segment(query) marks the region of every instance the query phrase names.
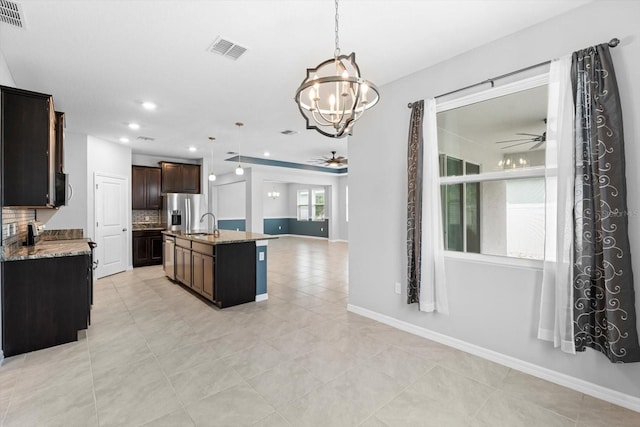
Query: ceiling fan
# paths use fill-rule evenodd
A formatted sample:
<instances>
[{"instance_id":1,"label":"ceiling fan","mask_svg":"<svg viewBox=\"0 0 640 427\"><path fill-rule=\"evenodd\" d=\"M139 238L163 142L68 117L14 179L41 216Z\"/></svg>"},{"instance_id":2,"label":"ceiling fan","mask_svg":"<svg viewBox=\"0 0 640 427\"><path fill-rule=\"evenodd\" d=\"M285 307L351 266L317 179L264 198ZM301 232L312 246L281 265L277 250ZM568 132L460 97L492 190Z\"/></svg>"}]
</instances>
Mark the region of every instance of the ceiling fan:
<instances>
[{"instance_id":1,"label":"ceiling fan","mask_svg":"<svg viewBox=\"0 0 640 427\"><path fill-rule=\"evenodd\" d=\"M543 145L546 141L546 131L540 135L536 134L524 133L517 133L515 135L526 136L526 138L507 140L494 142L497 144L510 143L516 143L511 145L501 147L502 150L518 146L533 143L533 145L529 149L529 151L534 150L538 148Z\"/></svg>"},{"instance_id":2,"label":"ceiling fan","mask_svg":"<svg viewBox=\"0 0 640 427\"><path fill-rule=\"evenodd\" d=\"M330 167L337 168L348 165L348 159L342 156L335 157L336 151L331 151L332 155L331 157L325 156L321 158L312 160L311 162L325 166Z\"/></svg>"}]
</instances>

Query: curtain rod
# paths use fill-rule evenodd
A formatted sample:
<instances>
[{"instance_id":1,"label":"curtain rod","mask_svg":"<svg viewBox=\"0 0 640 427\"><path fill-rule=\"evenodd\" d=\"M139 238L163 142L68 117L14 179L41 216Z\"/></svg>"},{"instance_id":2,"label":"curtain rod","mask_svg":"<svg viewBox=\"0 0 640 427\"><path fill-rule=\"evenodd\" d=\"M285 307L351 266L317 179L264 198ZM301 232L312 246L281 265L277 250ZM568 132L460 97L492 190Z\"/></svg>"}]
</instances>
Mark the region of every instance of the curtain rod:
<instances>
[{"instance_id":1,"label":"curtain rod","mask_svg":"<svg viewBox=\"0 0 640 427\"><path fill-rule=\"evenodd\" d=\"M552 62L549 60L514 71L491 78L485 80L465 87L461 88L442 94L436 96L435 98L439 98L472 88L478 86L489 83L490 83L493 88L495 80L498 80L504 78L546 65ZM619 45L620 41L618 38L613 38L607 43L609 47L614 48ZM408 108L412 108L412 103L408 103Z\"/></svg>"}]
</instances>

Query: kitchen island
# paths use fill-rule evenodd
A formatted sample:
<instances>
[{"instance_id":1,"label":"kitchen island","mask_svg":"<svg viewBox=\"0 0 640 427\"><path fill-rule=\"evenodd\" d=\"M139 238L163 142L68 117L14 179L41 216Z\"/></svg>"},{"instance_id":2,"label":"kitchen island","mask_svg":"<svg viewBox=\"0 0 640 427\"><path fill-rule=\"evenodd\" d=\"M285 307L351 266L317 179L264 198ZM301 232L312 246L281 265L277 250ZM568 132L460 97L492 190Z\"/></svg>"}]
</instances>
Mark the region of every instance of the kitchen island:
<instances>
[{"instance_id":1,"label":"kitchen island","mask_svg":"<svg viewBox=\"0 0 640 427\"><path fill-rule=\"evenodd\" d=\"M220 230L218 235L207 233L184 233L180 231L163 231L164 239L164 271L169 278L181 284L221 308L266 299L266 250L267 240L278 237L256 233L226 230Z\"/></svg>"}]
</instances>

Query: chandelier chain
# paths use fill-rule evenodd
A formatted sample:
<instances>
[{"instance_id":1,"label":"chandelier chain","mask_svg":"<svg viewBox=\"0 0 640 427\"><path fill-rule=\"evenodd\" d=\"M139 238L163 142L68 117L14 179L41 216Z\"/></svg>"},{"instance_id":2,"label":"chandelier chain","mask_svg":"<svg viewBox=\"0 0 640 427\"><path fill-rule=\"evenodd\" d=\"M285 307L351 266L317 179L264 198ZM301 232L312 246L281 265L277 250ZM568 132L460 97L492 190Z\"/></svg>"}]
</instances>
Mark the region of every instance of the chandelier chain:
<instances>
[{"instance_id":1,"label":"chandelier chain","mask_svg":"<svg viewBox=\"0 0 640 427\"><path fill-rule=\"evenodd\" d=\"M338 0L335 0L335 47L334 56L337 60L340 54L339 41L339 21L338 4Z\"/></svg>"}]
</instances>

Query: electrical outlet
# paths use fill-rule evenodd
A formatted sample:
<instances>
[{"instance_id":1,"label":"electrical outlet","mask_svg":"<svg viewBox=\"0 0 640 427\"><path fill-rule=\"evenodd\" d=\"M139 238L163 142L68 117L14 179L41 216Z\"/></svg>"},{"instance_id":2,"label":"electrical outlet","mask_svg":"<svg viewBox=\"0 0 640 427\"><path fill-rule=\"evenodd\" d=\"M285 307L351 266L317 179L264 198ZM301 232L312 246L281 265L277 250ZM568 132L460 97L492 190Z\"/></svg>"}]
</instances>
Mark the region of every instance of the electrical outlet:
<instances>
[{"instance_id":1,"label":"electrical outlet","mask_svg":"<svg viewBox=\"0 0 640 427\"><path fill-rule=\"evenodd\" d=\"M264 252L259 252L259 261L264 261L265 257L264 254L265 256Z\"/></svg>"},{"instance_id":2,"label":"electrical outlet","mask_svg":"<svg viewBox=\"0 0 640 427\"><path fill-rule=\"evenodd\" d=\"M320 231L324 231L324 229L325 228L321 227Z\"/></svg>"},{"instance_id":3,"label":"electrical outlet","mask_svg":"<svg viewBox=\"0 0 640 427\"><path fill-rule=\"evenodd\" d=\"M401 294L401 284L400 282L396 282L395 285L395 293L397 294Z\"/></svg>"}]
</instances>

